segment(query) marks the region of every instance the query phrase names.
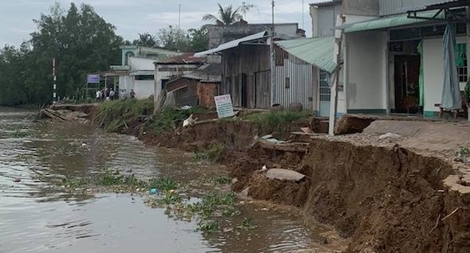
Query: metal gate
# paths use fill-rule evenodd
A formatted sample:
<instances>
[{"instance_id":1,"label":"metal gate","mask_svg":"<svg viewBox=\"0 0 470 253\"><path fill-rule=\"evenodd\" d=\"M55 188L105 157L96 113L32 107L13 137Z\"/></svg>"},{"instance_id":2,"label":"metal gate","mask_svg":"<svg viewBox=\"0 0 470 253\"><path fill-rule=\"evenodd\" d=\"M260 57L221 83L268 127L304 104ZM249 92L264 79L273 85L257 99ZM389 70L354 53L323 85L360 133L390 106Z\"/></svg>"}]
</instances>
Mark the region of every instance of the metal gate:
<instances>
[{"instance_id":1,"label":"metal gate","mask_svg":"<svg viewBox=\"0 0 470 253\"><path fill-rule=\"evenodd\" d=\"M331 91L329 84L330 75L327 71L320 70L319 91L319 116L326 117L328 117L330 113L330 109Z\"/></svg>"}]
</instances>

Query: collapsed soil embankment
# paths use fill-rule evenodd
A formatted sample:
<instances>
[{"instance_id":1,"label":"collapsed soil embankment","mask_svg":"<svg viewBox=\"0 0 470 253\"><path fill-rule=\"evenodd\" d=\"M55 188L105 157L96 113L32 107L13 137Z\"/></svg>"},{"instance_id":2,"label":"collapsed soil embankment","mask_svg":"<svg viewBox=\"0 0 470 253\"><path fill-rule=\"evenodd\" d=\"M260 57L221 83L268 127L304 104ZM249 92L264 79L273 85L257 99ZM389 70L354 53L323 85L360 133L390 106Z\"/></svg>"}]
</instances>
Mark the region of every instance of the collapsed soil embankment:
<instances>
[{"instance_id":1,"label":"collapsed soil embankment","mask_svg":"<svg viewBox=\"0 0 470 253\"><path fill-rule=\"evenodd\" d=\"M237 178L237 182L233 186L233 190L247 192L250 197L296 206L304 210L306 215L324 223L333 225L345 237L352 238L346 253L365 252L448 252L456 253L470 252L470 194L450 190L443 181L455 172L451 163L438 157L422 154L393 144L387 146L367 145L334 139L312 138L308 152L288 152L264 148L255 142L256 126L249 121L237 120L222 121L209 121L155 135L146 130L146 124L135 120L135 126L127 124L128 134L138 135L147 143L191 151L207 148L216 143L224 144L226 149L221 161L229 170L232 177ZM279 168L295 170L307 176L301 182L286 182L267 178L262 170L263 165L269 168Z\"/></svg>"},{"instance_id":2,"label":"collapsed soil embankment","mask_svg":"<svg viewBox=\"0 0 470 253\"><path fill-rule=\"evenodd\" d=\"M293 162L284 162L284 166L307 175L307 180L299 183L275 181L267 179L259 169L262 164L270 163L268 153L261 157L268 160L254 159L259 162L254 165L253 160L246 166L238 165L232 168L232 173L244 167L244 172L237 175L250 179L240 179L238 189L249 188L248 194L254 198L274 201L278 203L294 205L303 208L306 214L321 222L334 225L342 236L352 238L347 252L470 252L470 217L467 213L470 206L470 196L447 190L442 181L452 173L452 166L439 158L421 155L399 147L360 146L351 143L314 138L309 151L296 166ZM282 160L273 162L283 164ZM283 156L276 156L277 161ZM451 213L458 208L458 212ZM442 219L452 213L450 217Z\"/></svg>"},{"instance_id":3,"label":"collapsed soil embankment","mask_svg":"<svg viewBox=\"0 0 470 253\"><path fill-rule=\"evenodd\" d=\"M170 148L178 148L187 151L194 151L197 149L205 149L214 144L220 143L224 145L227 150L236 151L242 151L247 149L254 141L253 135L254 136L256 129L250 122L239 120L235 121L207 121L198 123L190 127L177 129L176 131L166 132L160 135L156 136L151 135L142 137L145 142Z\"/></svg>"},{"instance_id":4,"label":"collapsed soil embankment","mask_svg":"<svg viewBox=\"0 0 470 253\"><path fill-rule=\"evenodd\" d=\"M268 200L283 204L298 206L308 215L323 223L334 225L342 236L352 239L347 252L470 252L470 221L466 212L470 207L470 197L447 189L443 182L448 176L454 173L451 164L441 158L419 154L399 146L382 147L370 145L359 145L348 142L329 140L318 138L312 140L308 154L265 149L255 144L245 151L240 151L253 142L253 129L247 122L233 122L227 121L188 128L174 138L175 147L202 147L214 142L224 142L231 148L222 161L237 180L233 187L237 192L247 189L248 195L256 199ZM307 179L298 183L267 179L261 168L265 165L269 168L281 168L294 170L306 175ZM460 209L444 220L446 216L452 213L456 208ZM236 145L234 140L240 137L239 141Z\"/></svg>"},{"instance_id":5,"label":"collapsed soil embankment","mask_svg":"<svg viewBox=\"0 0 470 253\"><path fill-rule=\"evenodd\" d=\"M227 148L220 162L226 165L232 177L237 178L237 182L232 186L235 191L247 191L250 197L296 206L304 210L306 215L324 223L333 225L343 237L351 238L351 242L346 252L470 252L470 218L467 214L470 204L470 197L447 189L443 182L448 176L454 173L451 164L437 157L423 155L398 146L383 147L317 138L312 139L308 153L286 152L264 148L254 143L256 128L252 123L246 121L228 120L207 122L169 132L157 137L147 137L146 142L189 151L206 148L215 143L223 143ZM261 169L265 164L267 168L291 169L306 175L307 179L297 182L285 182L266 178L265 173Z\"/></svg>"}]
</instances>

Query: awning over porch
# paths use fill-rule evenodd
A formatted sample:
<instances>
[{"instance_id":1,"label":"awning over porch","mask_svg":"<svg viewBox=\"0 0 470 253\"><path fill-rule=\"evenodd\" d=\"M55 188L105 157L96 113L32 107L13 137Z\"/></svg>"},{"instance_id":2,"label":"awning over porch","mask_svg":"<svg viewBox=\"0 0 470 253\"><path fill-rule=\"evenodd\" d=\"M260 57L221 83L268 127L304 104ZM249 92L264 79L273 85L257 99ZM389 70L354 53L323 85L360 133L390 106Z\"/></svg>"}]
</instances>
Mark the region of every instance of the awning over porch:
<instances>
[{"instance_id":1,"label":"awning over porch","mask_svg":"<svg viewBox=\"0 0 470 253\"><path fill-rule=\"evenodd\" d=\"M402 15L397 15L379 18L361 22L351 24L347 24L337 28L343 28L345 33L357 32L362 31L372 30L383 29L402 26L416 24L425 22L429 22L429 20L423 19L409 18L407 14L400 14ZM420 17L425 18L434 18L441 17L444 15L437 10L430 11L420 12Z\"/></svg>"},{"instance_id":2,"label":"awning over porch","mask_svg":"<svg viewBox=\"0 0 470 253\"><path fill-rule=\"evenodd\" d=\"M280 41L274 43L290 54L300 59L321 69L330 73L334 72L336 65L334 61L334 49L335 37L325 37L321 38L311 38L290 40Z\"/></svg>"}]
</instances>

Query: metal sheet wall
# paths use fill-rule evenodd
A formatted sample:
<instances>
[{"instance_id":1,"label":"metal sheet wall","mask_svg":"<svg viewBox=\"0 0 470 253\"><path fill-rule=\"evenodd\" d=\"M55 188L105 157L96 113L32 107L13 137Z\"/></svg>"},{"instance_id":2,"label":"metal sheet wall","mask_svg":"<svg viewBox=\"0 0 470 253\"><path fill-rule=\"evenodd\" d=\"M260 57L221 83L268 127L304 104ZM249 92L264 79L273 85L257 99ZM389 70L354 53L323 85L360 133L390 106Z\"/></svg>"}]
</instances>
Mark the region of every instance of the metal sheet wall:
<instances>
[{"instance_id":1,"label":"metal sheet wall","mask_svg":"<svg viewBox=\"0 0 470 253\"><path fill-rule=\"evenodd\" d=\"M269 46L263 45L241 45L236 48L224 51L222 57L223 78L221 91L227 93L231 94L233 105L238 107L257 108L270 108L270 80L269 76L270 62L270 57Z\"/></svg>"},{"instance_id":2,"label":"metal sheet wall","mask_svg":"<svg viewBox=\"0 0 470 253\"><path fill-rule=\"evenodd\" d=\"M391 15L395 14L404 13L408 10L414 8L437 3L446 2L445 0L379 0L380 15L382 16L387 15Z\"/></svg>"},{"instance_id":3,"label":"metal sheet wall","mask_svg":"<svg viewBox=\"0 0 470 253\"><path fill-rule=\"evenodd\" d=\"M294 57L289 55L288 59L284 59L283 66L276 66L276 94L275 103L280 104L287 108L291 102L301 102L305 109L313 110L315 98L314 93L315 82L313 66L302 61Z\"/></svg>"}]
</instances>

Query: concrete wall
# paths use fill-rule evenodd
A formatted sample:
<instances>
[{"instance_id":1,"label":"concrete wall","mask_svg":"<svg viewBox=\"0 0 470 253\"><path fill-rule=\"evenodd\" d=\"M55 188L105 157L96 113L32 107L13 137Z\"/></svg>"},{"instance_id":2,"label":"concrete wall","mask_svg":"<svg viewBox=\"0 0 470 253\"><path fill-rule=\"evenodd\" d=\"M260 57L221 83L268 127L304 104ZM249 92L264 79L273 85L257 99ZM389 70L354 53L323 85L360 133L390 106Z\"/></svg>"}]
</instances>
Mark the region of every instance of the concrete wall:
<instances>
[{"instance_id":1,"label":"concrete wall","mask_svg":"<svg viewBox=\"0 0 470 253\"><path fill-rule=\"evenodd\" d=\"M131 89L134 89L134 81L133 83L134 78L133 76L127 75L122 75L120 76L119 77L119 95L121 98L128 97L130 93Z\"/></svg>"},{"instance_id":2,"label":"concrete wall","mask_svg":"<svg viewBox=\"0 0 470 253\"><path fill-rule=\"evenodd\" d=\"M347 1L343 1L345 6L344 7L344 14L350 15L365 16L378 16L379 14L379 0L345 0Z\"/></svg>"},{"instance_id":3,"label":"concrete wall","mask_svg":"<svg viewBox=\"0 0 470 253\"><path fill-rule=\"evenodd\" d=\"M386 106L386 96L385 92L386 76L387 35L386 32L370 31L366 32L350 33L345 36L346 45L345 66L346 70L345 77L345 89L347 96L347 104L348 112L367 112L376 113L385 112Z\"/></svg>"},{"instance_id":4,"label":"concrete wall","mask_svg":"<svg viewBox=\"0 0 470 253\"><path fill-rule=\"evenodd\" d=\"M429 116L434 112L440 111L439 109L433 105L437 103L441 103L442 92L443 86L443 66L444 62L443 58L442 43L443 43L441 38L437 38L435 39L425 39L423 43L424 49L423 47L424 54L423 58L424 64L424 109L425 113ZM467 43L467 58L469 57L468 46L470 44L470 40L466 37L457 37L457 43ZM465 86L465 83L460 83L461 90L463 90Z\"/></svg>"},{"instance_id":5,"label":"concrete wall","mask_svg":"<svg viewBox=\"0 0 470 253\"><path fill-rule=\"evenodd\" d=\"M337 4L328 6L324 6L318 7L310 6L310 15L312 19L312 33L313 37L317 37L332 36L334 35L334 28L336 25L336 19L337 15L340 15L342 11L342 7L341 2Z\"/></svg>"},{"instance_id":6,"label":"concrete wall","mask_svg":"<svg viewBox=\"0 0 470 253\"><path fill-rule=\"evenodd\" d=\"M152 80L134 80L134 91L136 94L136 98L139 99L146 99L153 95L154 91L154 81Z\"/></svg>"},{"instance_id":7,"label":"concrete wall","mask_svg":"<svg viewBox=\"0 0 470 253\"><path fill-rule=\"evenodd\" d=\"M130 57L129 60L129 65L131 68L131 70L148 70L152 71L155 69L155 65L154 64L155 60L151 59L139 58L134 57Z\"/></svg>"}]
</instances>

